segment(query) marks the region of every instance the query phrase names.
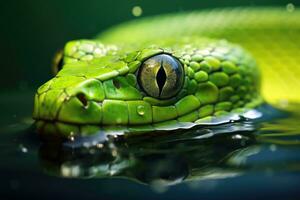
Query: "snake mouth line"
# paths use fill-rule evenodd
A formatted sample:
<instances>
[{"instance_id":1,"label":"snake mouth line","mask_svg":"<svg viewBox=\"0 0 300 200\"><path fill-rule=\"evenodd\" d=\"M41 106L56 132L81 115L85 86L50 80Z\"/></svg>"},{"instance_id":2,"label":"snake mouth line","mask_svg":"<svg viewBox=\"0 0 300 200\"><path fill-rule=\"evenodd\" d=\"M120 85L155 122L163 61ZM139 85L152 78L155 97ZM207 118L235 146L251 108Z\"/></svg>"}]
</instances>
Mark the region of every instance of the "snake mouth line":
<instances>
[{"instance_id":1,"label":"snake mouth line","mask_svg":"<svg viewBox=\"0 0 300 200\"><path fill-rule=\"evenodd\" d=\"M43 122L44 123L51 124L55 124L59 123L68 125L77 126L99 126L99 127L103 126L103 125L96 123L78 123L65 121L56 119L52 120L40 118L36 118L38 119L35 119L35 123Z\"/></svg>"},{"instance_id":2,"label":"snake mouth line","mask_svg":"<svg viewBox=\"0 0 300 200\"><path fill-rule=\"evenodd\" d=\"M200 126L207 127L212 127L218 125L238 122L243 121L249 119L257 119L262 117L262 113L256 109L251 109L244 113L239 115L235 114L223 116L213 117L213 116L205 120L201 119L195 122L182 122L175 120L171 120L159 123L139 125L106 125L94 123L87 123L83 124L77 123L67 122L55 119L55 120L36 119L36 125L38 132L43 137L47 140L58 139L70 139L80 137L85 137L94 135L98 133L103 133L106 135L140 135L140 133L151 132L164 131L169 132L171 131L188 129Z\"/></svg>"},{"instance_id":3,"label":"snake mouth line","mask_svg":"<svg viewBox=\"0 0 300 200\"><path fill-rule=\"evenodd\" d=\"M153 124L137 125L113 125L89 124L71 123L58 120L51 120L37 119L35 123L36 128L39 135L47 141L58 140L62 140L86 137L92 136L98 133L103 133L106 135L125 135L127 133L132 136L136 135L140 135L140 133L151 132L164 131L166 132L185 129L189 129L194 127L198 124L192 123L186 122L186 123L175 121L177 120L172 120L162 123Z\"/></svg>"}]
</instances>

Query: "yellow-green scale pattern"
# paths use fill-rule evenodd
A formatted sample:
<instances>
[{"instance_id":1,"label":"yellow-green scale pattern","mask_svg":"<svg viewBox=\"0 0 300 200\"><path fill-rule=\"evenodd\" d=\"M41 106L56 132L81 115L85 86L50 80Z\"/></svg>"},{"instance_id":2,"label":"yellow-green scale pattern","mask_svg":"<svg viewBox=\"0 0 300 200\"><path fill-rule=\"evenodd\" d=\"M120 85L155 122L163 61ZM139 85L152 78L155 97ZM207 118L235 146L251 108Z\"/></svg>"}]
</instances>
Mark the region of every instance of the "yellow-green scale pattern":
<instances>
[{"instance_id":1,"label":"yellow-green scale pattern","mask_svg":"<svg viewBox=\"0 0 300 200\"><path fill-rule=\"evenodd\" d=\"M163 39L163 38L191 36L211 38L219 40L226 40L240 45L251 53L257 62L262 75L261 93L264 99L269 103L277 105L282 102L291 103L300 101L300 94L299 90L300 86L300 55L300 9L296 8L292 10L288 10L285 6L280 7L247 7L225 8L211 9L199 11L174 13L160 16L146 18L124 23L107 30L99 35L98 39L105 42L123 43L124 44L136 41L151 41L158 38Z\"/></svg>"},{"instance_id":2,"label":"yellow-green scale pattern","mask_svg":"<svg viewBox=\"0 0 300 200\"><path fill-rule=\"evenodd\" d=\"M35 97L34 118L37 122L37 127L45 134L51 134L65 137L78 134L83 135L91 133L99 126L105 127L118 125L129 126L131 130L153 130L180 123L189 122L197 123L215 116L224 116L229 113L242 113L248 108L252 108L259 105L262 101L259 95L260 79L258 70L255 60L239 46L230 44L224 41L187 37L185 38L175 38L167 40L159 40L151 43L124 45L107 45L98 41L86 40L71 41L64 47L64 63L62 68L55 77L40 87ZM173 98L162 100L147 96L139 86L137 82L137 71L145 59L161 53L172 55L180 61L184 68L185 80L180 92Z\"/></svg>"}]
</instances>

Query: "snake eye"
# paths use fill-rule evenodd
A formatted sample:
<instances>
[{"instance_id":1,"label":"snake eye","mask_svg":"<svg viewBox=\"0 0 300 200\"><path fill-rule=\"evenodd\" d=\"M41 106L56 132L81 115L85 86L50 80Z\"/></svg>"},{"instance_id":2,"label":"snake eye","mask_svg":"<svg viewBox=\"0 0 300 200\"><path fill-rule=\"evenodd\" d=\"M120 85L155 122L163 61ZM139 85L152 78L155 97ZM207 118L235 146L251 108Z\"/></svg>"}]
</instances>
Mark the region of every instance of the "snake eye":
<instances>
[{"instance_id":1,"label":"snake eye","mask_svg":"<svg viewBox=\"0 0 300 200\"><path fill-rule=\"evenodd\" d=\"M61 50L57 52L54 57L52 66L52 70L55 76L62 68L63 64L63 51Z\"/></svg>"},{"instance_id":2,"label":"snake eye","mask_svg":"<svg viewBox=\"0 0 300 200\"><path fill-rule=\"evenodd\" d=\"M175 58L169 55L165 54L160 54L149 58L143 62L139 70L138 75L138 80L139 84L146 93L150 96L160 99L165 99L170 98L176 95L180 90L183 84L184 80L184 72L182 64Z\"/></svg>"}]
</instances>

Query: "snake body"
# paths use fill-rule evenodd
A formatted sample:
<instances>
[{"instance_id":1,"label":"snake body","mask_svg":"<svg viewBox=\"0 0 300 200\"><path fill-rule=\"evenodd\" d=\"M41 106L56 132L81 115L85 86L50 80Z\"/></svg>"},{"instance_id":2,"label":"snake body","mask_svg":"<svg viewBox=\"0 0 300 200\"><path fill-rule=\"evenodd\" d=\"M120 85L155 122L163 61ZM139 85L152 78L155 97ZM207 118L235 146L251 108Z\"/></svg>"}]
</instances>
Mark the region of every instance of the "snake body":
<instances>
[{"instance_id":1,"label":"snake body","mask_svg":"<svg viewBox=\"0 0 300 200\"><path fill-rule=\"evenodd\" d=\"M68 42L64 48L60 68L56 69L56 75L38 89L35 98L33 117L36 121L37 127L47 133L67 137L71 134L85 135L90 133L98 127L119 126L126 126L133 130L152 130L182 123L191 123L198 124L219 117L235 114L242 114L266 101L271 103L275 103L281 100L300 101L299 88L300 64L300 11L289 12L281 8L236 8L173 14L137 20L119 25L102 33L93 40L78 40ZM178 65L175 70L174 61Z\"/></svg>"}]
</instances>

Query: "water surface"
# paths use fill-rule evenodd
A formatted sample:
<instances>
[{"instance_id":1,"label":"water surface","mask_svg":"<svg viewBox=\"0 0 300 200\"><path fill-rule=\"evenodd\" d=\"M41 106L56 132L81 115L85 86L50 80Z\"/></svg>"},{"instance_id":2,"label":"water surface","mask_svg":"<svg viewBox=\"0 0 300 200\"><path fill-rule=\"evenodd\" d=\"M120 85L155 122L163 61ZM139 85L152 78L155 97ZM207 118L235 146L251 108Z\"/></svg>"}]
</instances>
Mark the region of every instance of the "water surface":
<instances>
[{"instance_id":1,"label":"water surface","mask_svg":"<svg viewBox=\"0 0 300 200\"><path fill-rule=\"evenodd\" d=\"M160 133L127 139L110 137L107 141L88 147L84 145L80 148L76 148L68 143L63 145L53 144L42 144L30 126L30 121L32 98L32 93L13 93L1 95L0 134L0 199L17 199L31 197L36 197L46 199L53 199L59 195L64 198L107 199L237 199L264 199L268 198L279 199L298 199L300 182L300 111L294 104L292 113L283 113L265 106L266 115L264 119L255 121L248 120L224 125L199 127L188 130L174 132L170 134Z\"/></svg>"}]
</instances>

